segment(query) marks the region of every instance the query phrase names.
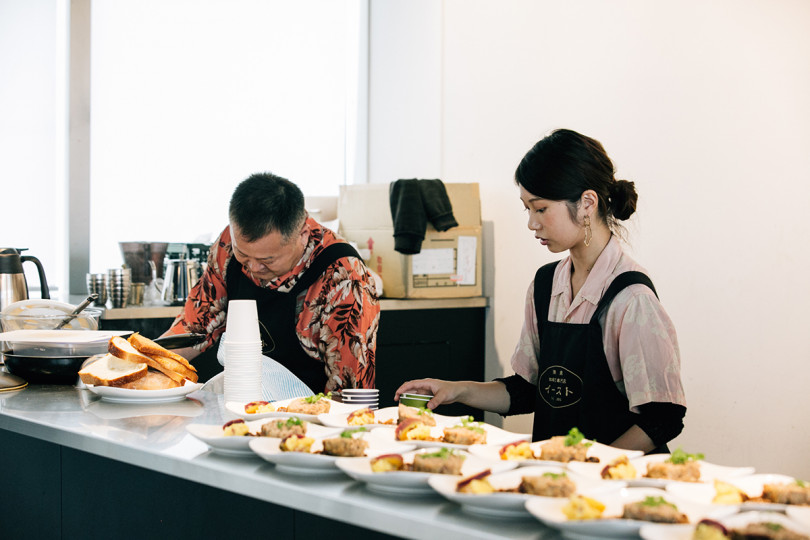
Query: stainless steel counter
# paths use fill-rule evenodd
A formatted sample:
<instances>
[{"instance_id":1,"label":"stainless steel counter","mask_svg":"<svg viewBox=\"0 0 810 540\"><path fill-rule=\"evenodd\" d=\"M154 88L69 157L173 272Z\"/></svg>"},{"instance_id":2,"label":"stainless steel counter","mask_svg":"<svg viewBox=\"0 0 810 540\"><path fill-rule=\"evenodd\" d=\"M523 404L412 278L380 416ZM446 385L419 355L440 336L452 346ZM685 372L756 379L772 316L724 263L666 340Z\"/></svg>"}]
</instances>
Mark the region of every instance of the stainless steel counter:
<instances>
[{"instance_id":1,"label":"stainless steel counter","mask_svg":"<svg viewBox=\"0 0 810 540\"><path fill-rule=\"evenodd\" d=\"M559 536L528 515L525 519L482 518L464 513L459 506L436 495L415 497L383 496L367 490L363 485L340 473L315 477L289 475L277 472L273 465L256 456L230 457L212 453L205 444L188 434L185 428L192 423L220 425L233 418L223 407L223 396L203 391L195 392L183 401L163 404L120 404L103 401L87 390L68 386L50 386L42 385L0 394L0 429L146 469L333 520L361 526L365 529L408 538L479 538L555 539Z\"/></svg>"}]
</instances>

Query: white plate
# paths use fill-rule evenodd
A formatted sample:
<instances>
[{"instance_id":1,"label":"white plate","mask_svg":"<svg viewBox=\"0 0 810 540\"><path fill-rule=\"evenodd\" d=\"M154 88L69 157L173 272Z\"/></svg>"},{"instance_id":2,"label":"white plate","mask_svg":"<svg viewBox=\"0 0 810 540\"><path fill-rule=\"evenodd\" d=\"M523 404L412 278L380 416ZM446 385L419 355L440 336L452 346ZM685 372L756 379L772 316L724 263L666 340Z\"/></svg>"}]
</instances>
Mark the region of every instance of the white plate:
<instances>
[{"instance_id":1,"label":"white plate","mask_svg":"<svg viewBox=\"0 0 810 540\"><path fill-rule=\"evenodd\" d=\"M486 433L487 437L487 444L503 445L509 442L524 440L530 440L532 434L525 434L510 432L489 424L481 422L480 427L482 427ZM482 447L487 445L467 445L446 443L440 441L410 440L402 442L415 445L421 448L435 448L444 447L458 449L468 450L473 453L472 449L476 447ZM438 439L442 437L444 427L449 427L460 425L460 417L443 417L452 419L445 426L437 420L437 425L430 428L431 437ZM395 441L393 428L390 433L390 440ZM375 432L382 432L378 428Z\"/></svg>"},{"instance_id":2,"label":"white plate","mask_svg":"<svg viewBox=\"0 0 810 540\"><path fill-rule=\"evenodd\" d=\"M317 415L281 412L276 411L263 413L246 413L244 407L249 402L227 402L224 407L230 412L246 420L252 420L266 418L286 418L294 416L312 423L319 423ZM343 413L347 414L353 411L364 407L357 405L349 405L331 400L327 400L330 404L330 414L335 413L339 414ZM275 408L281 407L285 407L297 398L282 400L271 402Z\"/></svg>"},{"instance_id":3,"label":"white plate","mask_svg":"<svg viewBox=\"0 0 810 540\"><path fill-rule=\"evenodd\" d=\"M83 386L93 393L100 396L102 400L118 403L157 403L177 401L185 399L187 395L200 389L203 385L200 383L192 383L186 379L184 386L174 388L158 390L139 390L105 386L85 385Z\"/></svg>"},{"instance_id":4,"label":"white plate","mask_svg":"<svg viewBox=\"0 0 810 540\"><path fill-rule=\"evenodd\" d=\"M647 464L652 463L659 463L668 460L671 454L652 454L632 459L632 463L637 472L637 478L628 481L628 485L635 487L651 487L664 488L670 484L679 483L687 483L666 479L656 479L643 477L647 470ZM733 467L717 465L700 460L700 483L712 483L714 479L743 476L753 474L755 470L753 467ZM584 471L577 471L584 474Z\"/></svg>"},{"instance_id":5,"label":"white plate","mask_svg":"<svg viewBox=\"0 0 810 540\"><path fill-rule=\"evenodd\" d=\"M748 497L757 497L761 496L765 484L774 483L791 483L795 481L794 477L776 474L754 474L749 476L717 478L741 489ZM688 500L703 504L712 504L712 499L717 495L712 480L706 483L696 483L672 482L666 486L666 490ZM745 502L740 505L743 510L782 511L789 505L763 502Z\"/></svg>"},{"instance_id":6,"label":"white plate","mask_svg":"<svg viewBox=\"0 0 810 540\"><path fill-rule=\"evenodd\" d=\"M394 406L381 409L374 411L376 420L390 423L377 423L363 425L369 429L383 427L389 427L396 426L398 418L398 407ZM347 422L349 412L338 413L327 413L318 415L318 419L323 425L327 426L345 428L359 426L349 426ZM433 416L439 426L455 425L460 423L462 417L454 417L435 414Z\"/></svg>"},{"instance_id":7,"label":"white plate","mask_svg":"<svg viewBox=\"0 0 810 540\"><path fill-rule=\"evenodd\" d=\"M92 343L104 341L109 341L110 337L131 334L131 331L95 330L14 330L0 333L0 341L6 341L14 343L38 344L42 343L55 344L77 344Z\"/></svg>"},{"instance_id":8,"label":"white plate","mask_svg":"<svg viewBox=\"0 0 810 540\"><path fill-rule=\"evenodd\" d=\"M313 453L293 452L286 452L279 450L280 438L250 438L249 447L259 456L275 465L278 471L302 475L321 475L332 472L341 474L342 470L337 468L336 463L337 459L360 460L384 454L406 452L414 449L414 445L405 445L393 443L388 444L369 436L372 432L368 432L360 435L368 440L369 444L365 457L345 458ZM317 438L311 449L315 452L322 450L322 441Z\"/></svg>"},{"instance_id":9,"label":"white plate","mask_svg":"<svg viewBox=\"0 0 810 540\"><path fill-rule=\"evenodd\" d=\"M717 519L737 512L735 507L715 507L699 504L685 500L656 488L630 487L614 491L599 493L589 490L583 490L582 494L593 498L603 503L605 508L602 519L584 520L568 520L561 510L566 503L567 499L535 497L525 502L528 511L547 526L560 530L564 535L591 536L622 538L634 537L647 522L620 518L625 504L639 501L648 496L658 497L663 496L667 501L676 505L679 511L687 515L690 523L695 523L705 518Z\"/></svg>"},{"instance_id":10,"label":"white plate","mask_svg":"<svg viewBox=\"0 0 810 540\"><path fill-rule=\"evenodd\" d=\"M777 523L795 532L810 535L810 526L792 518L776 512L747 511L715 520L729 528L741 528L751 523L762 522L768 522ZM645 540L691 540L697 523L686 525L669 526L657 524L644 524L639 531L640 536Z\"/></svg>"},{"instance_id":11,"label":"white plate","mask_svg":"<svg viewBox=\"0 0 810 540\"><path fill-rule=\"evenodd\" d=\"M599 458L599 463L584 463L600 473L602 469L606 464L622 455L632 458L642 456L644 452L616 448L586 439L585 441L592 443L587 452L587 457ZM471 453L490 460L501 460L500 453L501 447L515 440L509 440L499 444L488 444L483 446L471 448ZM527 459L529 460L515 460L521 466L531 466L542 465L567 467L574 470L571 466L576 463L583 464L579 462L560 463L556 461ZM540 455L542 445L549 442L549 440L531 442L530 446L535 455ZM577 470L579 474L593 477L593 474L587 472L587 466L584 472ZM601 474L596 477L601 479Z\"/></svg>"},{"instance_id":12,"label":"white plate","mask_svg":"<svg viewBox=\"0 0 810 540\"><path fill-rule=\"evenodd\" d=\"M535 498L549 498L521 493L505 492L486 494L478 494L460 493L456 489L459 478L435 475L428 480L430 486L444 497L461 505L464 510L471 513L497 517L523 516L527 515L526 501ZM523 467L505 472L494 472L488 479L495 489L512 489L518 487L523 476L540 476L547 473L561 474L565 472L576 485L577 490L616 491L626 486L623 482L595 480L583 477L567 471L559 466L534 466ZM513 467L518 463L514 461L503 461L500 463L511 463ZM487 461L490 465L494 467L493 462Z\"/></svg>"},{"instance_id":13,"label":"white plate","mask_svg":"<svg viewBox=\"0 0 810 540\"><path fill-rule=\"evenodd\" d=\"M515 467L515 465L506 463L493 465L464 451L458 452L466 457L461 469L461 476L452 476L421 472L405 471L373 472L371 468L371 458L358 459L350 458L339 458L335 464L348 475L356 480L366 483L369 490L389 494L413 495L418 494L432 493L433 491L428 483L428 479L434 476L446 477L456 483L462 478L489 469L498 472L505 471ZM418 453L428 453L436 451L431 449L422 449L417 451L402 454L405 463L413 463L414 456Z\"/></svg>"},{"instance_id":14,"label":"white plate","mask_svg":"<svg viewBox=\"0 0 810 540\"><path fill-rule=\"evenodd\" d=\"M187 426L187 431L192 435L208 445L214 452L228 455L251 456L257 455L250 449L249 442L256 438L252 436L223 436L223 425L191 424ZM307 427L307 435L314 437L324 437L339 433L340 430L309 423ZM260 435L262 426L269 421L266 420L255 420L246 423L250 433Z\"/></svg>"}]
</instances>

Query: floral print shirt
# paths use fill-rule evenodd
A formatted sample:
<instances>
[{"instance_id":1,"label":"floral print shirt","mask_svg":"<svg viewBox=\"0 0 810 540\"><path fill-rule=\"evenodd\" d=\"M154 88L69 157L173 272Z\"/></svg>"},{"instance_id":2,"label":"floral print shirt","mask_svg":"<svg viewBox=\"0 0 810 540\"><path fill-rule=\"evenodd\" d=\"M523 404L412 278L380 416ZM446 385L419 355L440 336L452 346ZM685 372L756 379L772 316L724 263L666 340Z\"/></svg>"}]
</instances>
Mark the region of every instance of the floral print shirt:
<instances>
[{"instance_id":1,"label":"floral print shirt","mask_svg":"<svg viewBox=\"0 0 810 540\"><path fill-rule=\"evenodd\" d=\"M345 388L373 388L375 381L375 351L380 308L373 278L363 261L353 256L334 261L316 282L299 297L296 307L297 318L296 333L303 349L308 355L324 362L328 380L325 392ZM206 269L191 291L183 309L169 329L169 333L176 334L192 332L207 334L207 340L196 347L204 351L217 341L225 330L227 302L226 275L232 254L230 228L226 227L210 250ZM345 240L312 219L307 219L311 231L308 244L302 257L290 272L266 283L254 279L245 268L240 268L256 285L284 292L291 290L317 256L328 246Z\"/></svg>"}]
</instances>

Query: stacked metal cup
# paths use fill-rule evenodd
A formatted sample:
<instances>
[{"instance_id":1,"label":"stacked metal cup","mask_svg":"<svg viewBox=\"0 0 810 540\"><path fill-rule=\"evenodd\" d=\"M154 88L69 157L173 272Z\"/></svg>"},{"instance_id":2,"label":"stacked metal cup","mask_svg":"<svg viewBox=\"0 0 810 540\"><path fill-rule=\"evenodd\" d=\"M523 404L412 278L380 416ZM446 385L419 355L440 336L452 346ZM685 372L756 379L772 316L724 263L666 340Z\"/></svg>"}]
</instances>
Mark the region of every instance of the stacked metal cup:
<instances>
[{"instance_id":1,"label":"stacked metal cup","mask_svg":"<svg viewBox=\"0 0 810 540\"><path fill-rule=\"evenodd\" d=\"M131 288L131 269L124 267L120 268L115 268L107 270L107 286L108 296L113 308L122 308L126 307L129 299Z\"/></svg>"},{"instance_id":2,"label":"stacked metal cup","mask_svg":"<svg viewBox=\"0 0 810 540\"><path fill-rule=\"evenodd\" d=\"M108 294L107 285L107 275L104 273L87 273L86 276L87 289L88 295L93 294L99 295L93 304L97 306L104 306L106 303Z\"/></svg>"}]
</instances>

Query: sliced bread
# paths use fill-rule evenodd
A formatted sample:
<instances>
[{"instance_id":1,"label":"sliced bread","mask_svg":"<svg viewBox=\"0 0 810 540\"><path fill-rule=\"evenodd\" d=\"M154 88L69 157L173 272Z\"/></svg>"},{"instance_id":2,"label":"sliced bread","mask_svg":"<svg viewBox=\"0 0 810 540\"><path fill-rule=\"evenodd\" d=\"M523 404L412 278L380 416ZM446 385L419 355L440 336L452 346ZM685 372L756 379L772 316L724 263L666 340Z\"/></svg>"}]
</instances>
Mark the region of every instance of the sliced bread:
<instances>
[{"instance_id":1,"label":"sliced bread","mask_svg":"<svg viewBox=\"0 0 810 540\"><path fill-rule=\"evenodd\" d=\"M182 356L174 352L163 347L150 339L143 336L138 333L133 333L128 339L129 343L139 351L144 354L151 356L157 356L169 358L179 363L188 370L195 372L197 371L191 363Z\"/></svg>"},{"instance_id":2,"label":"sliced bread","mask_svg":"<svg viewBox=\"0 0 810 540\"><path fill-rule=\"evenodd\" d=\"M109 353L121 359L136 363L149 363L150 358L139 351L130 343L125 339L119 336L113 336L110 340L108 346Z\"/></svg>"},{"instance_id":3,"label":"sliced bread","mask_svg":"<svg viewBox=\"0 0 810 540\"><path fill-rule=\"evenodd\" d=\"M139 363L122 360L116 357L111 354L107 354L80 370L78 374L83 383L99 386L121 386L130 383L146 376L147 375L148 367L146 363Z\"/></svg>"},{"instance_id":4,"label":"sliced bread","mask_svg":"<svg viewBox=\"0 0 810 540\"><path fill-rule=\"evenodd\" d=\"M182 386L182 382L176 381L164 374L150 369L145 376L121 386L121 388L140 390L160 390L174 388Z\"/></svg>"}]
</instances>

